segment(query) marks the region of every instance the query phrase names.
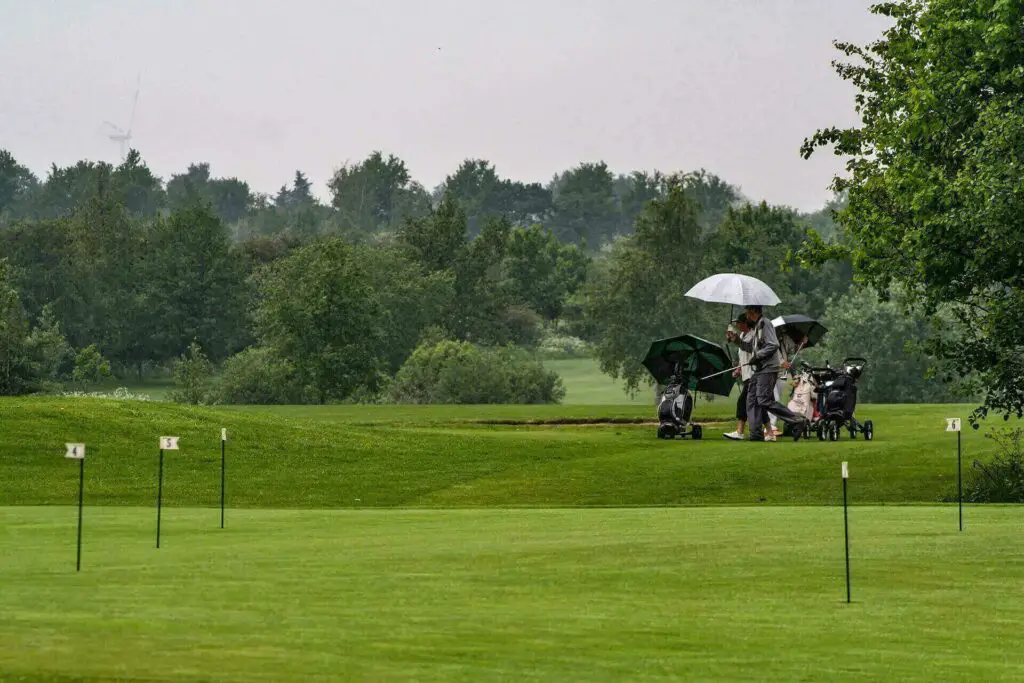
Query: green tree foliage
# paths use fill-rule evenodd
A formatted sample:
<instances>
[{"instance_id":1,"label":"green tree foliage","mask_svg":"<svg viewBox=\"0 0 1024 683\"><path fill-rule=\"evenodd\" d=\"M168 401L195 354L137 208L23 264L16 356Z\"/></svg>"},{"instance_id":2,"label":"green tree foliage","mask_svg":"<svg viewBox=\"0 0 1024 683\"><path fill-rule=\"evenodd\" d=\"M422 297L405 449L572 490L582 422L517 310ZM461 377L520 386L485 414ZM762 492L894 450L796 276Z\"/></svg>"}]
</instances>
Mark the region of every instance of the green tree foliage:
<instances>
[{"instance_id":1,"label":"green tree foliage","mask_svg":"<svg viewBox=\"0 0 1024 683\"><path fill-rule=\"evenodd\" d=\"M498 344L513 340L530 341L539 320L512 308L502 282L502 266L512 228L506 219L488 218L476 239L469 240L466 214L452 193L447 192L438 207L423 218L407 222L398 230L397 243L428 272L449 274L452 279L453 297L440 317L439 324L455 338L489 344Z\"/></svg>"},{"instance_id":2,"label":"green tree foliage","mask_svg":"<svg viewBox=\"0 0 1024 683\"><path fill-rule=\"evenodd\" d=\"M1024 434L1024 430L1018 428L984 434L996 444L996 452L989 461L974 461L964 486L964 499L973 503L1024 503Z\"/></svg>"},{"instance_id":3,"label":"green tree foliage","mask_svg":"<svg viewBox=\"0 0 1024 683\"><path fill-rule=\"evenodd\" d=\"M168 396L174 402L196 405L207 402L210 381L213 374L213 366L198 342L193 341L188 347L187 351L176 360L174 366L174 387Z\"/></svg>"},{"instance_id":4,"label":"green tree foliage","mask_svg":"<svg viewBox=\"0 0 1024 683\"><path fill-rule=\"evenodd\" d=\"M166 190L168 207L173 210L186 208L197 203L209 203L220 220L227 224L235 223L247 215L253 206L255 199L247 183L237 178L215 178L211 176L210 164L204 162L197 164L191 164L184 174L174 174L168 182Z\"/></svg>"},{"instance_id":5,"label":"green tree foliage","mask_svg":"<svg viewBox=\"0 0 1024 683\"><path fill-rule=\"evenodd\" d=\"M381 312L377 321L383 342L381 352L385 370L389 375L398 370L416 346L424 330L438 321L456 304L454 289L454 274L451 270L429 271L412 259L399 246L385 245L356 245L353 256L360 261Z\"/></svg>"},{"instance_id":6,"label":"green tree foliage","mask_svg":"<svg viewBox=\"0 0 1024 683\"><path fill-rule=\"evenodd\" d=\"M0 395L18 395L30 389L34 378L31 362L26 344L28 331L23 311L10 266L5 259L0 259Z\"/></svg>"},{"instance_id":7,"label":"green tree foliage","mask_svg":"<svg viewBox=\"0 0 1024 683\"><path fill-rule=\"evenodd\" d=\"M319 403L346 398L359 388L376 389L384 369L387 337L381 322L383 311L368 272L368 266L360 258L354 247L337 238L330 238L298 249L288 257L270 265L259 277L261 299L256 314L257 332L261 340L279 356L292 362L304 386L309 387Z\"/></svg>"},{"instance_id":8,"label":"green tree foliage","mask_svg":"<svg viewBox=\"0 0 1024 683\"><path fill-rule=\"evenodd\" d=\"M166 200L162 180L154 174L142 160L141 156L137 150L131 149L122 164L115 168L112 175L112 184L119 189L124 207L132 214L142 217L153 217L164 207Z\"/></svg>"},{"instance_id":9,"label":"green tree foliage","mask_svg":"<svg viewBox=\"0 0 1024 683\"><path fill-rule=\"evenodd\" d=\"M927 313L943 305L952 306L961 323L962 338L938 342L933 349L959 374L979 373L985 390L984 404L973 417L984 417L989 410L1024 416L1024 350L1019 325L1024 316L1024 234L1019 227L1024 212L1024 43L1020 36L1024 4L1002 0L908 0L874 4L872 11L893 21L881 39L865 47L839 42L836 46L850 61L836 64L839 75L857 88L855 109L861 120L857 127L823 129L803 144L805 157L821 146L834 146L836 153L848 157L845 177L835 179L834 190L848 193L848 206L838 213L846 241L845 247L812 241L804 256L814 261L849 253L859 278L883 294L898 285Z\"/></svg>"},{"instance_id":10,"label":"green tree foliage","mask_svg":"<svg viewBox=\"0 0 1024 683\"><path fill-rule=\"evenodd\" d=\"M484 222L491 218L505 218L514 225L525 225L542 220L552 209L551 192L537 183L528 184L501 179L490 162L480 159L466 159L453 174L448 176L440 189L439 199L447 192L453 195L466 213L468 231L471 236L478 234Z\"/></svg>"},{"instance_id":11,"label":"green tree foliage","mask_svg":"<svg viewBox=\"0 0 1024 683\"><path fill-rule=\"evenodd\" d=\"M212 403L225 404L260 404L271 405L307 403L309 398L295 367L287 358L282 358L270 348L254 345L230 357L223 365L209 396Z\"/></svg>"},{"instance_id":12,"label":"green tree foliage","mask_svg":"<svg viewBox=\"0 0 1024 683\"><path fill-rule=\"evenodd\" d=\"M0 254L7 258L14 269L14 275L27 313L32 319L42 314L44 306L51 302L56 302L66 296L72 264L70 255L71 235L68 221L61 219L48 220L23 221L0 231ZM62 310L58 308L54 313L63 320Z\"/></svg>"},{"instance_id":13,"label":"green tree foliage","mask_svg":"<svg viewBox=\"0 0 1024 683\"><path fill-rule=\"evenodd\" d=\"M524 404L557 403L564 397L564 389L558 374L544 369L542 364L524 351L511 346L492 348L478 346L469 342L443 340L425 343L416 349L397 374L389 392L390 400L399 403L461 404Z\"/></svg>"},{"instance_id":14,"label":"green tree foliage","mask_svg":"<svg viewBox=\"0 0 1024 683\"><path fill-rule=\"evenodd\" d=\"M111 365L103 356L95 344L91 344L82 349L76 354L72 376L74 381L81 387L83 391L87 391L90 385L98 384L111 376Z\"/></svg>"},{"instance_id":15,"label":"green tree foliage","mask_svg":"<svg viewBox=\"0 0 1024 683\"><path fill-rule=\"evenodd\" d=\"M578 245L563 245L550 231L536 225L531 227L513 229L510 233L502 263L505 287L511 304L528 307L548 320L553 320L561 316L564 300L582 287L591 260Z\"/></svg>"},{"instance_id":16,"label":"green tree foliage","mask_svg":"<svg viewBox=\"0 0 1024 683\"><path fill-rule=\"evenodd\" d=\"M194 203L174 210L166 219L159 219L152 226L146 239L144 308L151 331L146 345L151 359L158 361L170 360L182 354L194 339L214 359L223 359L247 340L244 331L247 299L244 266L241 256L232 247L227 229L209 204Z\"/></svg>"},{"instance_id":17,"label":"green tree foliage","mask_svg":"<svg viewBox=\"0 0 1024 683\"><path fill-rule=\"evenodd\" d=\"M15 157L8 150L0 149L0 226L21 217L26 211L33 195L38 189L39 182L35 175L26 167L18 163Z\"/></svg>"},{"instance_id":18,"label":"green tree foliage","mask_svg":"<svg viewBox=\"0 0 1024 683\"><path fill-rule=\"evenodd\" d=\"M840 263L831 264L823 269L814 269L788 263L790 254L801 247L805 238L805 226L796 212L788 208L771 206L763 202L757 205L747 204L740 208L728 210L724 219L715 231L708 237L704 262L710 272L738 272L756 277L767 283L779 296L786 312L797 312L817 317L824 313L828 299L847 291L851 280L849 270Z\"/></svg>"},{"instance_id":19,"label":"green tree foliage","mask_svg":"<svg viewBox=\"0 0 1024 683\"><path fill-rule=\"evenodd\" d=\"M699 205L685 188L681 177L675 176L667 179L665 196L648 203L637 220L635 234L616 243L604 264L594 271L592 279L587 285L583 315L590 321L597 357L604 372L614 377L623 379L628 390L636 390L646 379L646 372L639 362L652 341L686 331L702 334L712 329L709 316L713 315L712 307L683 296L688 287L700 279L703 248L702 228L698 219ZM716 311L722 314L722 328L726 323L727 311Z\"/></svg>"},{"instance_id":20,"label":"green tree foliage","mask_svg":"<svg viewBox=\"0 0 1024 683\"><path fill-rule=\"evenodd\" d=\"M312 193L312 184L308 177L301 170L296 172L291 186L282 186L272 201L264 195L256 196L250 214L236 226L238 236L244 240L259 236L286 236L298 240L308 240L325 232L328 228L331 217L331 209L321 204Z\"/></svg>"},{"instance_id":21,"label":"green tree foliage","mask_svg":"<svg viewBox=\"0 0 1024 683\"><path fill-rule=\"evenodd\" d=\"M101 179L96 193L64 223L67 230L67 248L63 255L61 293L54 302L54 311L62 322L69 341L76 349L95 343L105 356L125 366L132 366L148 358L145 289L146 270L143 266L143 224L129 214L105 178Z\"/></svg>"},{"instance_id":22,"label":"green tree foliage","mask_svg":"<svg viewBox=\"0 0 1024 683\"><path fill-rule=\"evenodd\" d=\"M936 321L927 316L911 311L896 301L880 302L876 293L869 290L852 290L830 303L822 321L829 331L821 347L808 350L800 355L807 361L817 364L829 359L834 368L847 357L859 356L869 360L863 375L858 382L859 400L877 403L937 403L956 399L955 385L943 382L932 374L933 363L922 351L922 347L934 332Z\"/></svg>"},{"instance_id":23,"label":"green tree foliage","mask_svg":"<svg viewBox=\"0 0 1024 683\"><path fill-rule=\"evenodd\" d=\"M555 177L550 186L553 197L553 213L547 224L562 241L572 243L584 243L593 248L599 247L621 232L620 214L615 195L615 178L604 162L584 163Z\"/></svg>"},{"instance_id":24,"label":"green tree foliage","mask_svg":"<svg viewBox=\"0 0 1024 683\"><path fill-rule=\"evenodd\" d=\"M420 217L426 213L430 205L429 196L419 184L412 181L405 163L393 154L385 158L381 152L375 151L368 158L357 164L341 166L327 183L332 195L332 205L336 211L336 219L342 232L363 235L394 229L403 219Z\"/></svg>"},{"instance_id":25,"label":"green tree foliage","mask_svg":"<svg viewBox=\"0 0 1024 683\"><path fill-rule=\"evenodd\" d=\"M680 179L680 184L691 195L698 205L699 221L705 231L715 230L725 219L730 208L735 208L738 203L742 201L742 197L738 189L718 176L703 169L683 174Z\"/></svg>"},{"instance_id":26,"label":"green tree foliage","mask_svg":"<svg viewBox=\"0 0 1024 683\"><path fill-rule=\"evenodd\" d=\"M25 341L25 348L32 361L37 377L44 382L59 383L69 376L73 368L75 354L65 337L51 306L47 305L43 309L37 324L30 332Z\"/></svg>"}]
</instances>

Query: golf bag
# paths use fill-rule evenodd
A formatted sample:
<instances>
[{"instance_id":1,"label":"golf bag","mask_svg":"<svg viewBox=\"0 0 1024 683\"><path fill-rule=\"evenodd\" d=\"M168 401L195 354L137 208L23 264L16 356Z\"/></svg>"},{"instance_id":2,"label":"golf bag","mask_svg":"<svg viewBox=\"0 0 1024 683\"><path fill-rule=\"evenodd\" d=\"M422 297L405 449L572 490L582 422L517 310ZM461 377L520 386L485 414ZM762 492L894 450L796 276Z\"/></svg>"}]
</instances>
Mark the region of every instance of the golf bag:
<instances>
[{"instance_id":1,"label":"golf bag","mask_svg":"<svg viewBox=\"0 0 1024 683\"><path fill-rule=\"evenodd\" d=\"M659 425L658 430L658 438L669 439L677 437L684 438L689 434L694 439L702 439L702 428L698 425L692 425L691 420L694 402L693 397L687 388L680 383L674 382L667 386L659 401L658 408Z\"/></svg>"},{"instance_id":2,"label":"golf bag","mask_svg":"<svg viewBox=\"0 0 1024 683\"><path fill-rule=\"evenodd\" d=\"M862 374L866 361L862 358L846 358L840 368L831 368L827 363L825 368L813 369L812 373L819 386L816 427L819 440L838 441L841 430L845 428L854 440L858 434L863 434L865 440L873 440L873 423L870 419L862 423L855 416L857 401L857 381Z\"/></svg>"},{"instance_id":3,"label":"golf bag","mask_svg":"<svg viewBox=\"0 0 1024 683\"><path fill-rule=\"evenodd\" d=\"M829 386L825 398L824 415L844 420L852 419L855 411L857 398L857 390L856 379L852 376L843 372L839 372Z\"/></svg>"}]
</instances>

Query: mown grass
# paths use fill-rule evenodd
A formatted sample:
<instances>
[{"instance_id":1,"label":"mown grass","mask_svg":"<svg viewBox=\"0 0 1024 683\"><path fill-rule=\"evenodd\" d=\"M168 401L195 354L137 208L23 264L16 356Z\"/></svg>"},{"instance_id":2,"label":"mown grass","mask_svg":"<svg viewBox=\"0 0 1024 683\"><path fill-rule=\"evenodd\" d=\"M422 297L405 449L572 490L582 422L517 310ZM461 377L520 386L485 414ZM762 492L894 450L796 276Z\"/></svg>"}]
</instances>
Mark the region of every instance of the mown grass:
<instances>
[{"instance_id":1,"label":"mown grass","mask_svg":"<svg viewBox=\"0 0 1024 683\"><path fill-rule=\"evenodd\" d=\"M602 373L597 360L590 358L544 360L545 367L558 373L566 389L566 395L563 401L564 405L653 405L653 389L646 387L632 396L625 391L621 380L615 380Z\"/></svg>"},{"instance_id":2,"label":"mown grass","mask_svg":"<svg viewBox=\"0 0 1024 683\"><path fill-rule=\"evenodd\" d=\"M886 680L1022 680L1024 653L1017 645L1024 607L1019 595L1024 563L1019 510L1002 507L968 508L968 529L960 535L950 508L862 507L851 509L853 604L844 604L842 513L838 508L725 508L625 510L233 511L223 532L212 510L168 509L161 550L154 550L152 508L86 508L83 572L74 572L74 508L0 508L0 680L80 682L131 680L198 682L381 680L459 681Z\"/></svg>"},{"instance_id":3,"label":"mown grass","mask_svg":"<svg viewBox=\"0 0 1024 683\"><path fill-rule=\"evenodd\" d=\"M86 496L91 505L148 505L155 499L158 436L180 435L182 450L166 455L165 499L167 506L214 506L219 498L219 428L229 428L228 481L230 505L238 507L313 508L410 506L621 506L719 504L832 504L838 501L837 475L840 461L849 461L857 479L858 500L889 503L941 502L955 494L955 440L943 431L945 416L966 415L968 408L921 406L864 406L862 413L877 422L877 440L756 444L726 442L720 435L731 423L710 425L704 442L657 440L653 426L494 426L480 423L499 418L564 419L566 415L608 417L650 414L640 408L466 407L301 407L293 409L202 409L163 403L122 402L93 399L8 399L0 403L0 505L67 504L76 496L77 480L73 465L62 458L65 441L87 443ZM990 451L989 441L970 431L964 435L967 462Z\"/></svg>"}]
</instances>

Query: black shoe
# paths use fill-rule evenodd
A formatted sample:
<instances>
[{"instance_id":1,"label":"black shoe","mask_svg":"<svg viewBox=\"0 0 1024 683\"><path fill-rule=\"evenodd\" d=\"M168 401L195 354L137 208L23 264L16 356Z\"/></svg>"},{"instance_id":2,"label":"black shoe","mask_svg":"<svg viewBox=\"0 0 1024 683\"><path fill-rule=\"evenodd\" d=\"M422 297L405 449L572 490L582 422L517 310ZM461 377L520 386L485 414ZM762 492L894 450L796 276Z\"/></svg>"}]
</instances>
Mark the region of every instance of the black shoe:
<instances>
[{"instance_id":1,"label":"black shoe","mask_svg":"<svg viewBox=\"0 0 1024 683\"><path fill-rule=\"evenodd\" d=\"M794 442L799 441L802 437L806 435L808 428L809 423L807 419L803 419L799 424L793 426L793 438Z\"/></svg>"}]
</instances>

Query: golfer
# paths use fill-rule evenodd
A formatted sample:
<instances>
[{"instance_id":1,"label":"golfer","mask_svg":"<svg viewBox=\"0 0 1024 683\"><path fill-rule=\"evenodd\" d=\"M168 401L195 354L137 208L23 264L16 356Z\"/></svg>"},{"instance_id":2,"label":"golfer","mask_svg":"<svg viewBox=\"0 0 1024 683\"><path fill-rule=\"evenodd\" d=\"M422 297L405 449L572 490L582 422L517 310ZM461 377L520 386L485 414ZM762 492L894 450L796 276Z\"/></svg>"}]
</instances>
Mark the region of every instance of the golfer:
<instances>
[{"instance_id":1,"label":"golfer","mask_svg":"<svg viewBox=\"0 0 1024 683\"><path fill-rule=\"evenodd\" d=\"M733 371L732 376L736 379L740 380L741 392L737 400L736 417L738 421L736 430L730 433L723 434L726 439L735 440L743 440L745 436L745 429L747 418L747 402L750 382L753 372L749 365L753 355L741 349L738 353L739 359L739 366ZM733 326L740 339L749 343L752 339L752 332L745 314L742 314L733 321Z\"/></svg>"},{"instance_id":2,"label":"golfer","mask_svg":"<svg viewBox=\"0 0 1024 683\"><path fill-rule=\"evenodd\" d=\"M729 341L736 344L740 349L753 354L750 365L754 373L750 381L747 404L748 422L750 429L749 441L764 441L768 412L773 413L779 418L793 426L794 441L798 440L804 435L807 420L795 414L775 399L775 389L781 367L780 345L773 326L763 315L762 306L746 306L745 311L752 328L751 341L746 341L730 330L727 334Z\"/></svg>"}]
</instances>

